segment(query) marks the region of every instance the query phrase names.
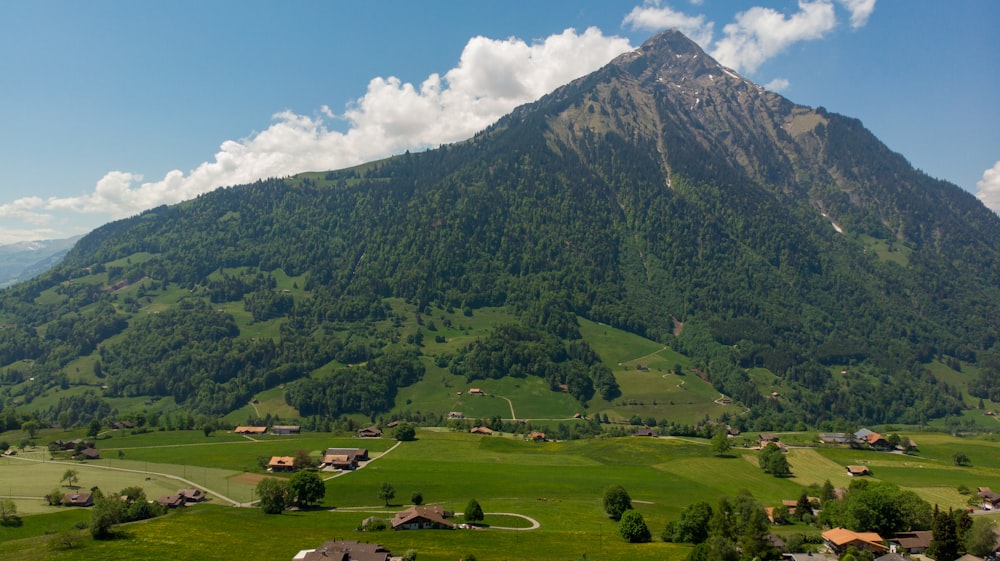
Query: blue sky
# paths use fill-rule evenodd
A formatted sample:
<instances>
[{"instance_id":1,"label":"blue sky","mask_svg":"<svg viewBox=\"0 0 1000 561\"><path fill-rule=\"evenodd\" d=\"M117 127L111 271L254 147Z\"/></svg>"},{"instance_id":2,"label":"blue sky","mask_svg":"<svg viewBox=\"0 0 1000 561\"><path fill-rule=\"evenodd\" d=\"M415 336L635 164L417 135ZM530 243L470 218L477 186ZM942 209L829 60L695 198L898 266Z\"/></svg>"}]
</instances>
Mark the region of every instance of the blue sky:
<instances>
[{"instance_id":1,"label":"blue sky","mask_svg":"<svg viewBox=\"0 0 1000 561\"><path fill-rule=\"evenodd\" d=\"M167 2L0 0L0 243L67 237L159 204L172 204L217 187L310 170L335 168L466 138L512 109L602 65L668 26L681 29L727 66L797 102L856 117L916 167L979 195L986 205L1000 211L1000 2L989 0L822 0L524 1L186 1Z\"/></svg>"}]
</instances>

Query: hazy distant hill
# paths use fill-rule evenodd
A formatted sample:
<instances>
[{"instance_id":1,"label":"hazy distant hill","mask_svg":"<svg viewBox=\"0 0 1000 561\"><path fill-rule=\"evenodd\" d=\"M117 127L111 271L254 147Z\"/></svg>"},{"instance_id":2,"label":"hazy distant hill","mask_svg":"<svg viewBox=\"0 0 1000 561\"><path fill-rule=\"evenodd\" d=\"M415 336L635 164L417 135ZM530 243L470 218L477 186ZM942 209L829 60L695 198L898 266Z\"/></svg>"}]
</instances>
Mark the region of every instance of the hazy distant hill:
<instances>
[{"instance_id":1,"label":"hazy distant hill","mask_svg":"<svg viewBox=\"0 0 1000 561\"><path fill-rule=\"evenodd\" d=\"M995 347L1000 329L1000 219L965 190L919 173L854 119L794 104L722 67L679 32L665 32L599 70L517 110L469 141L348 169L221 189L185 203L106 225L81 240L56 270L3 294L0 365L31 357L36 384L7 386L7 399L31 399L51 384L73 385L69 367L99 373L105 397L162 396L195 411L220 414L241 406L257 392L287 383L286 400L305 415L374 414L392 409L397 389L415 383L434 367L472 379L536 375L585 404L615 400L615 376L578 334L576 315L646 336L684 353L696 373L752 411L743 421L774 427L834 420L919 423L963 411L967 391L982 395L1000 366ZM424 353L428 330L421 321L443 310L474 310L504 306L515 322L457 348ZM390 299L409 303L419 315L404 314ZM930 363L951 365L949 376L938 375ZM405 327L416 318L418 334Z\"/></svg>"},{"instance_id":2,"label":"hazy distant hill","mask_svg":"<svg viewBox=\"0 0 1000 561\"><path fill-rule=\"evenodd\" d=\"M59 240L46 240L0 245L0 289L31 278L46 271L59 262L66 253L82 236L77 236L71 238Z\"/></svg>"}]
</instances>

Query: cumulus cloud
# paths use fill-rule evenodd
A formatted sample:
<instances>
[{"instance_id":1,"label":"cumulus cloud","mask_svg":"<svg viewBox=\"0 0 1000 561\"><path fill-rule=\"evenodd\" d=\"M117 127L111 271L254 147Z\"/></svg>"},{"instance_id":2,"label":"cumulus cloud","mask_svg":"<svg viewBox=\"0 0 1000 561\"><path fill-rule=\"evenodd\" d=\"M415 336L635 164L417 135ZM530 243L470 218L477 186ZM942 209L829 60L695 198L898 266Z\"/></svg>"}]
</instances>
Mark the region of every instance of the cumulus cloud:
<instances>
[{"instance_id":1,"label":"cumulus cloud","mask_svg":"<svg viewBox=\"0 0 1000 561\"><path fill-rule=\"evenodd\" d=\"M865 26L875 7L876 0L840 0L840 3L851 13L850 20L852 28L856 29Z\"/></svg>"},{"instance_id":2,"label":"cumulus cloud","mask_svg":"<svg viewBox=\"0 0 1000 561\"><path fill-rule=\"evenodd\" d=\"M76 197L43 199L29 196L0 206L0 217L42 224L55 213L97 214L112 218L122 218L162 204L174 204L222 186L252 182L260 178L285 176L301 172L341 168L412 149L421 149L468 138L520 105L537 99L561 85L601 67L616 56L633 48L626 38L604 35L598 28L590 28L581 33L571 29L530 44L516 37L504 40L475 37L466 44L457 66L442 75L432 74L417 86L394 77L377 77L371 80L364 95L349 105L340 116L324 104L312 118L287 111L275 114L271 126L244 139L224 141L214 157L186 173L180 170L169 171L163 178L143 183L143 176L129 171L111 171L101 178L92 192ZM43 229L18 229L6 221L0 228L0 243L52 237ZM326 119L347 121L345 133L329 128Z\"/></svg>"},{"instance_id":3,"label":"cumulus cloud","mask_svg":"<svg viewBox=\"0 0 1000 561\"><path fill-rule=\"evenodd\" d=\"M977 196L983 203L986 206L1000 215L1000 161L997 161L992 168L985 170L981 180L977 182L978 191Z\"/></svg>"},{"instance_id":4,"label":"cumulus cloud","mask_svg":"<svg viewBox=\"0 0 1000 561\"><path fill-rule=\"evenodd\" d=\"M775 92L780 92L786 89L790 86L790 82L784 78L776 78L764 85L765 89Z\"/></svg>"},{"instance_id":5,"label":"cumulus cloud","mask_svg":"<svg viewBox=\"0 0 1000 561\"><path fill-rule=\"evenodd\" d=\"M799 11L789 17L771 8L754 7L737 15L735 21L726 25L723 29L724 37L715 43L711 53L718 61L739 71L754 72L766 61L782 52L790 46L801 41L819 39L834 28L837 23L833 4L824 0L812 2L799 1Z\"/></svg>"},{"instance_id":6,"label":"cumulus cloud","mask_svg":"<svg viewBox=\"0 0 1000 561\"><path fill-rule=\"evenodd\" d=\"M690 16L662 4L660 0L645 0L644 5L635 7L623 20L623 25L627 25L634 29L648 30L677 29L704 48L708 46L712 40L714 23L705 21L705 15Z\"/></svg>"}]
</instances>

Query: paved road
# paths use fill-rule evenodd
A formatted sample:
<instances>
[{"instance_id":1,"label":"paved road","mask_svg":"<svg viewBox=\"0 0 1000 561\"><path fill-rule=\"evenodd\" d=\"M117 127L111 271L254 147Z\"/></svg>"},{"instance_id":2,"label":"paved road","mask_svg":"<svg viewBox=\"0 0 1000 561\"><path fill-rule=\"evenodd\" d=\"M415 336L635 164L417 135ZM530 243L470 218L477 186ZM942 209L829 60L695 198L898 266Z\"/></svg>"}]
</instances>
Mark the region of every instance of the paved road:
<instances>
[{"instance_id":1,"label":"paved road","mask_svg":"<svg viewBox=\"0 0 1000 561\"><path fill-rule=\"evenodd\" d=\"M483 513L487 515L497 515L518 517L526 520L531 523L531 527L525 528L504 527L491 525L489 529L504 530L523 531L534 530L540 528L540 523L535 519L525 515L517 513L495 512L491 513Z\"/></svg>"}]
</instances>

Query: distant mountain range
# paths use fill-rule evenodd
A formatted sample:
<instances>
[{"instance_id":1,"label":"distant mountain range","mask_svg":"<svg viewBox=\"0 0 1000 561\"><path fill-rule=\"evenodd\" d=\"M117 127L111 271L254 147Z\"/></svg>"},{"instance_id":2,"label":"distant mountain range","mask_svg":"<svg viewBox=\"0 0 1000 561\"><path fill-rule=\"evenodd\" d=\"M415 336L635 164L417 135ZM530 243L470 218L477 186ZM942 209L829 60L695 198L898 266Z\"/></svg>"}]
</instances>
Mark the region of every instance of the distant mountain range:
<instances>
[{"instance_id":1,"label":"distant mountain range","mask_svg":"<svg viewBox=\"0 0 1000 561\"><path fill-rule=\"evenodd\" d=\"M76 236L71 238L58 240L43 240L0 245L0 289L16 283L30 279L46 271L58 263L69 250L82 236Z\"/></svg>"},{"instance_id":2,"label":"distant mountain range","mask_svg":"<svg viewBox=\"0 0 1000 561\"><path fill-rule=\"evenodd\" d=\"M963 414L1000 373L1000 218L963 189L919 173L854 119L793 103L721 66L681 33L671 31L655 36L638 49L514 112L468 141L337 171L312 173L229 188L103 226L82 239L55 269L3 292L0 306L0 360L12 382L23 379L17 361L32 359L34 384L10 384L0 398L29 401L56 384L106 386L81 409L99 411L101 401L142 395L170 399L181 408L216 415L232 412L263 390L282 388L288 404L305 416L367 415L400 410L394 396L432 371L475 379L536 376L590 408L620 416L643 397L623 392L609 366L579 334L578 316L639 334L680 352L697 375L750 411L741 421L770 428L835 422L910 423ZM469 316L484 308L504 309L507 319L489 335L449 348L453 330L428 347L426 317L449 323L456 310ZM635 410L674 415L667 403Z\"/></svg>"}]
</instances>

